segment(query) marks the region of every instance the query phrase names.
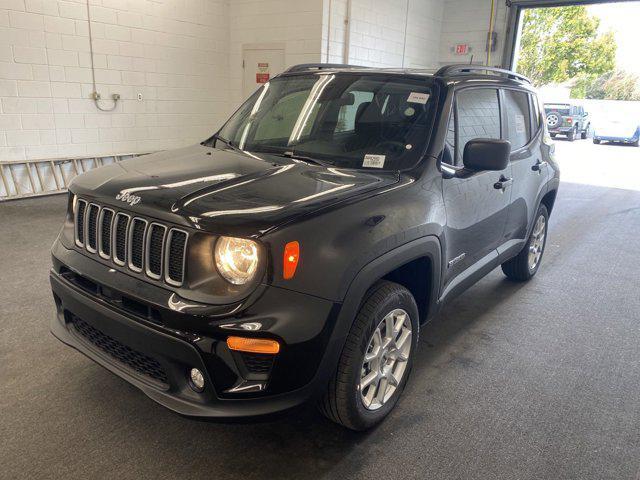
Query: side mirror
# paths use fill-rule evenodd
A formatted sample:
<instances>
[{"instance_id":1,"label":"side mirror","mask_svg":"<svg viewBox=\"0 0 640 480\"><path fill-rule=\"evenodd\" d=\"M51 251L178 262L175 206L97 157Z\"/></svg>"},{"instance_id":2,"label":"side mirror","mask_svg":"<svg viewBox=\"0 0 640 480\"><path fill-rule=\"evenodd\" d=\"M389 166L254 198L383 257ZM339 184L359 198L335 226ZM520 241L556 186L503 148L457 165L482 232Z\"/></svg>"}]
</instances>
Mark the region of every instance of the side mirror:
<instances>
[{"instance_id":1,"label":"side mirror","mask_svg":"<svg viewBox=\"0 0 640 480\"><path fill-rule=\"evenodd\" d=\"M586 117L590 114L588 112L584 112L583 115L583 117Z\"/></svg>"},{"instance_id":2,"label":"side mirror","mask_svg":"<svg viewBox=\"0 0 640 480\"><path fill-rule=\"evenodd\" d=\"M463 155L463 164L466 169L480 171L499 171L503 170L508 166L511 149L511 143L505 140L495 139L473 139L466 144Z\"/></svg>"}]
</instances>

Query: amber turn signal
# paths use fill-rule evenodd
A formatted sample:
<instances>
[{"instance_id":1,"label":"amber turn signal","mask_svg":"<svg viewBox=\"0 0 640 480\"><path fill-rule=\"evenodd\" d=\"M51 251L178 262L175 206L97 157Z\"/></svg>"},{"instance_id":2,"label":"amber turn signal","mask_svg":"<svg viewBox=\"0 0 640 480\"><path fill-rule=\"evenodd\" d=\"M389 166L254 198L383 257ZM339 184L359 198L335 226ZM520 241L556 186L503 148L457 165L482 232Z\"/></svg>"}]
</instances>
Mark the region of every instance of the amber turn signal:
<instances>
[{"instance_id":1,"label":"amber turn signal","mask_svg":"<svg viewBox=\"0 0 640 480\"><path fill-rule=\"evenodd\" d=\"M295 241L287 243L284 249L283 262L283 278L287 280L294 277L299 260L300 256L300 247L299 242Z\"/></svg>"},{"instance_id":2,"label":"amber turn signal","mask_svg":"<svg viewBox=\"0 0 640 480\"><path fill-rule=\"evenodd\" d=\"M257 338L249 338L243 337L231 336L227 338L227 345L230 350L232 350L253 353L276 354L280 351L280 346L278 342L274 340Z\"/></svg>"}]
</instances>

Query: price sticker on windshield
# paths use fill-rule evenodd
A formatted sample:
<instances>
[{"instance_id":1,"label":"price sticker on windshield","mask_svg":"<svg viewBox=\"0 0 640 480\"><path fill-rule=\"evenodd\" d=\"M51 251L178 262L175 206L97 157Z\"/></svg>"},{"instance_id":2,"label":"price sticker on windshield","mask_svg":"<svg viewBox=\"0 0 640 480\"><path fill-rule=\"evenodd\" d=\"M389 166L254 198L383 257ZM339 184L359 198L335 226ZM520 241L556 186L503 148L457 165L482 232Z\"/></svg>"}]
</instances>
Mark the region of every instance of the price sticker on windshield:
<instances>
[{"instance_id":1,"label":"price sticker on windshield","mask_svg":"<svg viewBox=\"0 0 640 480\"><path fill-rule=\"evenodd\" d=\"M429 98L429 94L425 93L413 92L412 91L407 99L407 102L410 103L426 104Z\"/></svg>"},{"instance_id":2,"label":"price sticker on windshield","mask_svg":"<svg viewBox=\"0 0 640 480\"><path fill-rule=\"evenodd\" d=\"M385 163L386 155L365 154L364 159L362 166L366 168L383 168Z\"/></svg>"}]
</instances>

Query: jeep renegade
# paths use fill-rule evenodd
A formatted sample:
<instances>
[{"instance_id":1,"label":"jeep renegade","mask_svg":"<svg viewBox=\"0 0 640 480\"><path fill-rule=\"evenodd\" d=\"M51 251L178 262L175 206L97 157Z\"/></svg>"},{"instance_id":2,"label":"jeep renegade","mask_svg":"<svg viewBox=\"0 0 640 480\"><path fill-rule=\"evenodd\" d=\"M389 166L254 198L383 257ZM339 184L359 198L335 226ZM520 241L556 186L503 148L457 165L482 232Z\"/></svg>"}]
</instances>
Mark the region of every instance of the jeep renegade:
<instances>
[{"instance_id":1,"label":"jeep renegade","mask_svg":"<svg viewBox=\"0 0 640 480\"><path fill-rule=\"evenodd\" d=\"M284 410L313 399L327 417L351 429L365 430L383 419L395 405L406 384L416 352L419 330L450 300L498 266L514 281L532 279L540 265L560 178L541 105L527 79L510 71L465 65L444 67L434 74L423 71L364 68L345 65L300 65L287 70L258 89L211 138L199 145L147 155L98 168L76 178L70 185L66 221L52 249L53 265L50 276L57 313L50 326L54 335L173 411L192 417L254 416Z\"/></svg>"}]
</instances>

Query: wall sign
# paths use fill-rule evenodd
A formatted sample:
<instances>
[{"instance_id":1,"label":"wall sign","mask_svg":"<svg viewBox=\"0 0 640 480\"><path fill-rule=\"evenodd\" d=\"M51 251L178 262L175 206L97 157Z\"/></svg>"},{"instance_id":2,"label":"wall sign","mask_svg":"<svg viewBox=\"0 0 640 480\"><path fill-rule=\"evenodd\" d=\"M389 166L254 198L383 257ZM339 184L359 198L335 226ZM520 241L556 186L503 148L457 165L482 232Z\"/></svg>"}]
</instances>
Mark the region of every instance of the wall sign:
<instances>
[{"instance_id":1,"label":"wall sign","mask_svg":"<svg viewBox=\"0 0 640 480\"><path fill-rule=\"evenodd\" d=\"M270 75L268 71L269 69L269 63L265 62L261 62L257 64L256 83L261 84L267 83L269 81Z\"/></svg>"},{"instance_id":2,"label":"wall sign","mask_svg":"<svg viewBox=\"0 0 640 480\"><path fill-rule=\"evenodd\" d=\"M467 44L457 44L455 47L455 54L458 55L467 55L469 52L469 45Z\"/></svg>"}]
</instances>

